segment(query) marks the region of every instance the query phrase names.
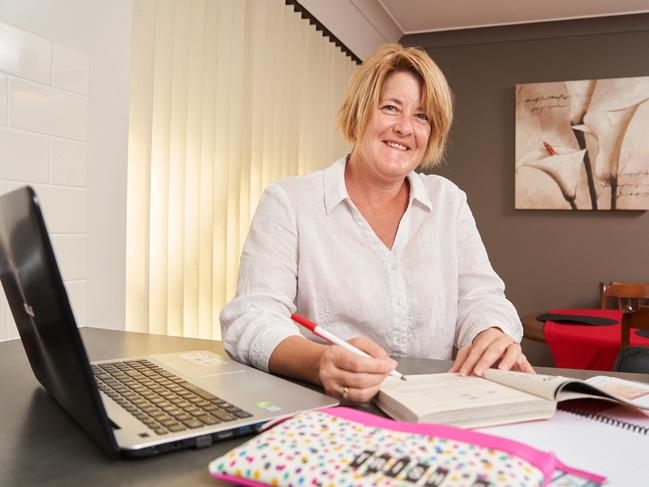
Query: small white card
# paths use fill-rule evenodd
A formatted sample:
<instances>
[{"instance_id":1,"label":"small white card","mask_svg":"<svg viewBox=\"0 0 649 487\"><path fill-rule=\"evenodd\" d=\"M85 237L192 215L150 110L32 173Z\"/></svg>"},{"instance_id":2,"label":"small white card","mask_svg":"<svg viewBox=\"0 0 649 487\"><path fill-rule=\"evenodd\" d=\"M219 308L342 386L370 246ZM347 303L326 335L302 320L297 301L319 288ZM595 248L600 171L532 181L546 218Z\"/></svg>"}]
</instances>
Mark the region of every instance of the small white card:
<instances>
[{"instance_id":1,"label":"small white card","mask_svg":"<svg viewBox=\"0 0 649 487\"><path fill-rule=\"evenodd\" d=\"M221 365L225 365L229 362L227 360L215 354L210 353L206 352L198 351L196 352L191 352L180 354L180 357L196 365L206 367Z\"/></svg>"}]
</instances>

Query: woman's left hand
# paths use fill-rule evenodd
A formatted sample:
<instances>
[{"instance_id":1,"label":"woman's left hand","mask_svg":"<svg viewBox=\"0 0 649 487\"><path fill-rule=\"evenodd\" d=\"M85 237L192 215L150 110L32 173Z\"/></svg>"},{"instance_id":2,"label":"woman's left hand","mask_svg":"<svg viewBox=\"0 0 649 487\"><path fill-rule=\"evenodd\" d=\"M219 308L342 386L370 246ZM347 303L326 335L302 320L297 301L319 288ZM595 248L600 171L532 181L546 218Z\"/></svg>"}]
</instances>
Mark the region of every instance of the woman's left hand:
<instances>
[{"instance_id":1,"label":"woman's left hand","mask_svg":"<svg viewBox=\"0 0 649 487\"><path fill-rule=\"evenodd\" d=\"M511 337L495 326L482 331L475 337L472 344L459 349L453 366L449 372L457 372L465 376L471 374L482 376L486 370L496 364L499 369L535 373L521 349L520 344L516 343Z\"/></svg>"}]
</instances>

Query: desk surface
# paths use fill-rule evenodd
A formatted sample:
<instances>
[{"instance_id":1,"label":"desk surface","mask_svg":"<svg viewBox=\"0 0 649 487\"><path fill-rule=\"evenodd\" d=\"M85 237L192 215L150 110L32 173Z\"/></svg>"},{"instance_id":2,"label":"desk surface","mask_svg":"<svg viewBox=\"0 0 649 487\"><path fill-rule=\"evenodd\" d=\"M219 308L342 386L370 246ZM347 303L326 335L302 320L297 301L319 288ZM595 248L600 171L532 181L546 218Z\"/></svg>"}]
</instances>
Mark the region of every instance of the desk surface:
<instances>
[{"instance_id":1,"label":"desk surface","mask_svg":"<svg viewBox=\"0 0 649 487\"><path fill-rule=\"evenodd\" d=\"M249 438L232 439L201 450L186 450L141 460L109 460L71 419L44 391L33 376L20 340L0 343L0 388L3 392L0 422L0 485L104 485L137 486L196 485L214 486L220 484L207 475L208 462ZM222 351L221 342L85 328L81 332L91 360L98 360L186 350L207 349ZM409 374L447 371L451 363L447 361L420 359L399 359L399 370ZM537 368L540 373L553 373L585 378L598 374L592 371ZM641 374L613 374L645 382L649 382L649 377ZM376 411L372 405L363 409Z\"/></svg>"}]
</instances>

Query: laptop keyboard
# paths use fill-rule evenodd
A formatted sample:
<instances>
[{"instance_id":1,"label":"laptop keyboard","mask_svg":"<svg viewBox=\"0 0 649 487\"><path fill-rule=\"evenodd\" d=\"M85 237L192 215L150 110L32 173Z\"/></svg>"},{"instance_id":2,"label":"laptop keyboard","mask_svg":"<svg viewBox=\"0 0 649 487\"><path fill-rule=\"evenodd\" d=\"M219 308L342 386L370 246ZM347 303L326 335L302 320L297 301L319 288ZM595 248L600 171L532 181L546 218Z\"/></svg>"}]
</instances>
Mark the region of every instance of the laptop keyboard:
<instances>
[{"instance_id":1,"label":"laptop keyboard","mask_svg":"<svg viewBox=\"0 0 649 487\"><path fill-rule=\"evenodd\" d=\"M147 360L135 360L92 365L92 369L98 388L138 419L154 432L159 435L193 429L253 416L247 412L164 369Z\"/></svg>"}]
</instances>

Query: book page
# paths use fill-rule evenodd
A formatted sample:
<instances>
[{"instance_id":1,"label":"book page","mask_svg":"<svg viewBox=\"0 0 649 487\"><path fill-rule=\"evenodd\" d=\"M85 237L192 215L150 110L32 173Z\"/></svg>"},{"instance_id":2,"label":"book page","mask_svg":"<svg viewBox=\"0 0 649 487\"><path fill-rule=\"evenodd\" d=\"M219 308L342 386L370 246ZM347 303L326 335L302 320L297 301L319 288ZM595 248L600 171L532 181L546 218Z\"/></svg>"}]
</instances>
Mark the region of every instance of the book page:
<instances>
[{"instance_id":1,"label":"book page","mask_svg":"<svg viewBox=\"0 0 649 487\"><path fill-rule=\"evenodd\" d=\"M484 376L488 380L530 393L549 400L555 400L557 390L566 383L575 380L559 376L541 375L495 369L486 369Z\"/></svg>"},{"instance_id":2,"label":"book page","mask_svg":"<svg viewBox=\"0 0 649 487\"><path fill-rule=\"evenodd\" d=\"M645 409L649 409L649 401L644 393L643 385L640 383L609 377L600 376L596 378L592 378L587 381L575 380L566 380L557 392L557 401L562 401L567 399L582 398L590 398L603 399L624 404L635 407ZM626 399L635 397L635 399Z\"/></svg>"},{"instance_id":3,"label":"book page","mask_svg":"<svg viewBox=\"0 0 649 487\"><path fill-rule=\"evenodd\" d=\"M646 409L649 408L649 384L645 384L613 377L603 376L597 376L587 379L585 382L596 387L601 390L614 396L630 402L635 406Z\"/></svg>"},{"instance_id":4,"label":"book page","mask_svg":"<svg viewBox=\"0 0 649 487\"><path fill-rule=\"evenodd\" d=\"M388 395L417 414L428 414L437 412L483 408L488 406L503 405L525 401L539 401L538 397L509 387L474 376L463 377L456 373L441 373L437 374L409 375L405 381L389 378L381 385L381 392Z\"/></svg>"},{"instance_id":5,"label":"book page","mask_svg":"<svg viewBox=\"0 0 649 487\"><path fill-rule=\"evenodd\" d=\"M599 376L584 380L569 378L561 376L540 375L494 369L488 369L483 376L492 381L533 394L546 399L560 401L582 398L590 398L612 400L645 409L649 409L649 384L644 384L611 377Z\"/></svg>"}]
</instances>

